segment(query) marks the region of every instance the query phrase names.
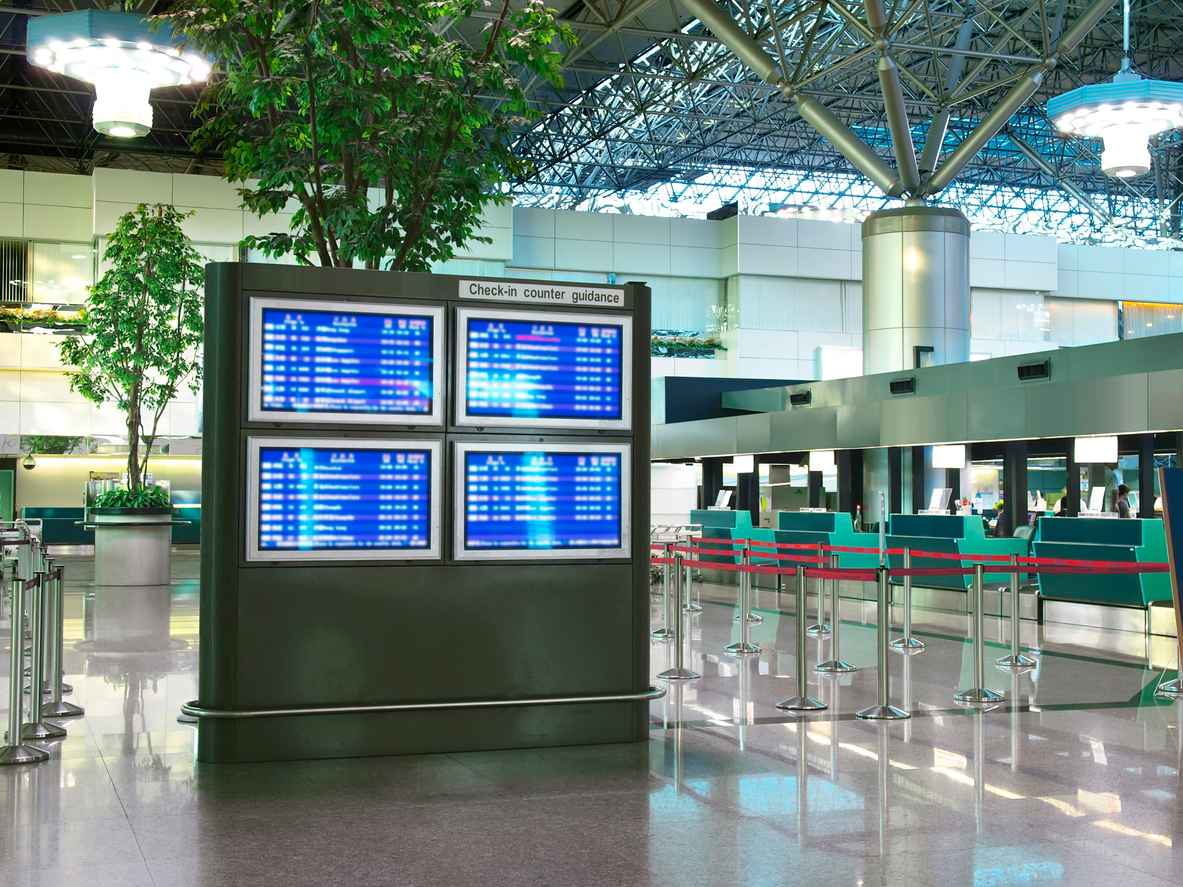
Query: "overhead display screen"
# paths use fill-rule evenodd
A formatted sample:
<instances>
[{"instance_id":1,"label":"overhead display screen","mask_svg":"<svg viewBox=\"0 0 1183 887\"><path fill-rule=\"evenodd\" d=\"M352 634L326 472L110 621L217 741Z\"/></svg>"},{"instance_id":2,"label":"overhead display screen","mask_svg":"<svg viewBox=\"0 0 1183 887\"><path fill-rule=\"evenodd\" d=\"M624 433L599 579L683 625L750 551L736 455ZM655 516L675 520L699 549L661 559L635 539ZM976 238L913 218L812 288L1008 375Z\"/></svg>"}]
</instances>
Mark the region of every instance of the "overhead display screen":
<instances>
[{"instance_id":1,"label":"overhead display screen","mask_svg":"<svg viewBox=\"0 0 1183 887\"><path fill-rule=\"evenodd\" d=\"M456 444L455 557L459 559L616 558L629 557L629 446L625 444L541 444L537 445L460 443Z\"/></svg>"},{"instance_id":2,"label":"overhead display screen","mask_svg":"<svg viewBox=\"0 0 1183 887\"><path fill-rule=\"evenodd\" d=\"M630 425L631 393L631 318L618 316L553 312L522 312L474 309L458 310L457 375L459 386L456 423L471 425L523 425L574 428L627 429Z\"/></svg>"},{"instance_id":3,"label":"overhead display screen","mask_svg":"<svg viewBox=\"0 0 1183 887\"><path fill-rule=\"evenodd\" d=\"M257 298L251 300L250 349L251 366L250 419L261 421L289 421L373 424L442 424L442 308L435 306L412 307L381 304Z\"/></svg>"},{"instance_id":4,"label":"overhead display screen","mask_svg":"<svg viewBox=\"0 0 1183 887\"><path fill-rule=\"evenodd\" d=\"M328 559L333 560L435 558L439 556L440 513L439 488L441 449L440 441L379 441L273 438L251 438L249 444L248 560Z\"/></svg>"}]
</instances>

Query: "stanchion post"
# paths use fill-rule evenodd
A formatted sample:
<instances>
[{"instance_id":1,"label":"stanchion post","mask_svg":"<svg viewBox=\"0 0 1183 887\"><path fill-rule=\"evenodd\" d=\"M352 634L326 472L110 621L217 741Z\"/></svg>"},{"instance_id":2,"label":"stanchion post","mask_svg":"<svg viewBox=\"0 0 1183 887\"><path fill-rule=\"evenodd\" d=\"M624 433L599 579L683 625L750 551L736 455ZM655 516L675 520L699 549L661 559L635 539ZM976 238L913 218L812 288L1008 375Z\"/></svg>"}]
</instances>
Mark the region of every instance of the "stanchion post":
<instances>
[{"instance_id":1,"label":"stanchion post","mask_svg":"<svg viewBox=\"0 0 1183 887\"><path fill-rule=\"evenodd\" d=\"M662 627L651 632L650 637L657 641L668 641L672 639L673 633L670 627L671 623L670 616L670 591L674 543L666 542L663 549L662 558L664 562L662 566L662 616L663 622Z\"/></svg>"},{"instance_id":2,"label":"stanchion post","mask_svg":"<svg viewBox=\"0 0 1183 887\"><path fill-rule=\"evenodd\" d=\"M890 704L889 609L889 569L881 565L877 571L877 604L878 614L877 637L877 704L857 712L855 716L861 719L884 720L898 720L910 718L910 713Z\"/></svg>"},{"instance_id":3,"label":"stanchion post","mask_svg":"<svg viewBox=\"0 0 1183 887\"><path fill-rule=\"evenodd\" d=\"M829 674L854 672L858 670L856 666L841 658L840 651L840 578L835 574L831 580L831 603L830 607L831 619L831 658L816 665L815 670L819 672ZM839 570L839 555L833 552L830 557L830 568L834 571Z\"/></svg>"},{"instance_id":4,"label":"stanchion post","mask_svg":"<svg viewBox=\"0 0 1183 887\"><path fill-rule=\"evenodd\" d=\"M66 730L58 725L42 719L40 710L41 694L41 683L45 668L46 602L48 581L46 572L38 570L32 590L31 622L32 650L30 677L30 703L28 715L29 719L23 726L20 734L22 739L38 741L63 738L67 735Z\"/></svg>"},{"instance_id":5,"label":"stanchion post","mask_svg":"<svg viewBox=\"0 0 1183 887\"><path fill-rule=\"evenodd\" d=\"M752 575L749 571L751 566L751 555L750 540L747 540L741 552L741 580L746 583L746 595L747 603L741 608L740 613L735 616L733 620L737 621L742 617L751 623L758 624L763 622L763 616L752 611Z\"/></svg>"},{"instance_id":6,"label":"stanchion post","mask_svg":"<svg viewBox=\"0 0 1183 887\"><path fill-rule=\"evenodd\" d=\"M1021 644L1020 600L1021 596L1020 590L1021 586L1017 555L1011 555L1011 561L1012 571L1010 579L1011 620L1011 641L1010 654L997 659L996 664L1003 668L1019 671L1031 669L1037 665L1036 660L1022 653Z\"/></svg>"},{"instance_id":7,"label":"stanchion post","mask_svg":"<svg viewBox=\"0 0 1183 887\"><path fill-rule=\"evenodd\" d=\"M967 705L992 705L1004 700L1004 696L985 687L984 643L984 581L985 567L981 562L974 565L974 572L971 590L972 594L970 604L973 610L971 618L974 673L973 686L957 692L954 696L954 701Z\"/></svg>"},{"instance_id":8,"label":"stanchion post","mask_svg":"<svg viewBox=\"0 0 1183 887\"><path fill-rule=\"evenodd\" d=\"M752 655L761 652L761 647L750 640L750 626L754 620L747 618L750 608L749 602L750 576L750 551L745 546L741 558L741 569L738 575L738 592L740 635L740 641L725 646L724 651L736 655Z\"/></svg>"},{"instance_id":9,"label":"stanchion post","mask_svg":"<svg viewBox=\"0 0 1183 887\"><path fill-rule=\"evenodd\" d=\"M8 728L5 740L7 744L0 748L0 765L11 765L42 762L48 760L50 754L42 749L21 743L23 698L23 676L24 664L23 645L20 640L23 633L26 584L14 567L8 588L11 595L12 631L12 641L10 651Z\"/></svg>"},{"instance_id":10,"label":"stanchion post","mask_svg":"<svg viewBox=\"0 0 1183 887\"><path fill-rule=\"evenodd\" d=\"M796 644L796 694L777 703L775 708L788 711L815 711L827 709L826 703L808 695L806 651L807 639L806 621L807 609L807 579L805 566L799 563L796 569L796 625L797 629ZM819 613L821 603L819 594Z\"/></svg>"},{"instance_id":11,"label":"stanchion post","mask_svg":"<svg viewBox=\"0 0 1183 887\"><path fill-rule=\"evenodd\" d=\"M700 674L684 667L685 644L684 640L685 606L685 583L682 578L687 574L682 562L682 555L679 551L675 556L674 572L675 578L674 636L675 662L674 666L659 674L658 677L670 681L681 681L701 678Z\"/></svg>"},{"instance_id":12,"label":"stanchion post","mask_svg":"<svg viewBox=\"0 0 1183 887\"><path fill-rule=\"evenodd\" d=\"M817 621L807 627L807 632L809 636L817 638L830 636L831 624L826 621L825 614L825 580L819 576L818 581L817 606ZM824 543L818 542L817 547L817 568L824 568L825 564Z\"/></svg>"},{"instance_id":13,"label":"stanchion post","mask_svg":"<svg viewBox=\"0 0 1183 887\"><path fill-rule=\"evenodd\" d=\"M48 655L50 680L49 699L41 707L41 716L58 718L82 716L85 712L83 708L63 700L64 608L64 574L62 565L54 565L49 573L49 625L50 645Z\"/></svg>"},{"instance_id":14,"label":"stanchion post","mask_svg":"<svg viewBox=\"0 0 1183 887\"><path fill-rule=\"evenodd\" d=\"M903 577L903 635L891 641L891 647L898 652L908 655L919 653L925 650L925 643L914 637L912 633L912 614L913 578L907 571ZM910 548L904 548L902 558L905 571L910 570L912 565Z\"/></svg>"},{"instance_id":15,"label":"stanchion post","mask_svg":"<svg viewBox=\"0 0 1183 887\"><path fill-rule=\"evenodd\" d=\"M690 566L684 566L683 571L683 580L684 586L683 605L682 612L691 613L698 613L702 611L701 603L695 603L693 596L693 568ZM689 545L689 539L686 544Z\"/></svg>"}]
</instances>

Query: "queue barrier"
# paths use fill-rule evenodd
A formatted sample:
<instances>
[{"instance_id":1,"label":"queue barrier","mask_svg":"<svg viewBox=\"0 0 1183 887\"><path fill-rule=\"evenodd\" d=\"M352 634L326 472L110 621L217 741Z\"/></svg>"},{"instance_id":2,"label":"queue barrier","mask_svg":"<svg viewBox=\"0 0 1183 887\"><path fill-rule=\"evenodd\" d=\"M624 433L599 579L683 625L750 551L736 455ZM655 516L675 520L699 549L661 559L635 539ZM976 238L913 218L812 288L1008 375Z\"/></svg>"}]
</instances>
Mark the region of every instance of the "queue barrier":
<instances>
[{"instance_id":1,"label":"queue barrier","mask_svg":"<svg viewBox=\"0 0 1183 887\"><path fill-rule=\"evenodd\" d=\"M858 670L839 657L838 580L877 582L877 704L855 714L862 719L891 720L911 717L910 713L890 704L889 636L890 632L889 585L891 576L902 577L910 591L910 579L918 576L971 575L971 641L974 658L973 686L956 692L953 700L964 705L993 707L1006 697L985 687L984 660L984 579L988 561L990 572L1011 574L1011 654L996 661L1000 667L1017 670L1032 668L1037 662L1021 652L1019 626L1019 577L1023 574L1048 572L1054 574L1087 573L1091 575L1168 572L1169 564L991 555L968 556L901 550L907 565L912 557L936 554L941 559L978 561L971 567L844 568L837 565L837 554L851 547L792 543L770 543L699 538L684 544L665 544L665 557L652 559L653 564L676 567L678 572L696 567L737 573L741 638L724 649L738 656L759 653L761 648L749 638L749 597L752 575L794 576L796 580L797 614L797 694L777 704L779 709L793 711L816 711L826 708L823 702L808 696L805 676L806 612L806 581L810 578L834 580L832 612L833 658L816 666L816 671L836 673ZM788 567L751 563L753 547L816 552L812 555L775 555L775 561L792 564ZM905 597L905 634L895 645L908 652L908 647L898 642L911 639L910 601ZM700 560L703 555L734 555L738 546L738 564ZM677 665L671 671L684 670L681 631L677 631ZM679 628L684 609L680 580L677 609ZM830 566L816 566L823 551L831 553ZM1180 687L1164 685L1163 693L1180 693ZM819 625L822 621L822 605L819 593ZM724 543L728 549L709 547Z\"/></svg>"}]
</instances>

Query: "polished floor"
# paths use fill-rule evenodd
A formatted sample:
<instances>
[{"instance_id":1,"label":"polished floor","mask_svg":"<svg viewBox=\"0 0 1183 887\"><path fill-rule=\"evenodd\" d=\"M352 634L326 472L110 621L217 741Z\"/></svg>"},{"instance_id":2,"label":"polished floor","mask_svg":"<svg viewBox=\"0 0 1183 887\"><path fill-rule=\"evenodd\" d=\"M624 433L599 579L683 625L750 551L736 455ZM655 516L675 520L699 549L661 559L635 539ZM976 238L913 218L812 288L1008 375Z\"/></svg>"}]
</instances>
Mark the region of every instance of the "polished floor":
<instances>
[{"instance_id":1,"label":"polished floor","mask_svg":"<svg viewBox=\"0 0 1183 887\"><path fill-rule=\"evenodd\" d=\"M133 597L90 587L86 560L67 560L67 672L87 717L73 721L47 764L0 770L0 885L648 885L1111 885L1134 887L1183 883L1183 705L1155 697L1157 682L1174 674L1173 647L1130 634L1027 624L1022 640L1040 651L1038 669L1018 676L988 667L989 685L1008 694L1006 704L986 713L965 711L951 698L973 676L964 616L922 611L915 618L925 653L891 657L892 701L914 712L909 721L874 724L853 716L875 700L873 605L847 601L841 619L841 652L862 670L836 679L808 673L808 690L830 708L802 719L774 708L795 687L795 621L789 596L759 593L762 622L751 629L762 653L739 660L721 649L739 636L732 589L706 587L702 613L688 618L690 667L704 674L653 703L648 744L303 763L209 766L193 761L194 730L176 722L179 705L195 696L197 631L196 559L181 554L172 587ZM990 660L1002 654L1007 624L988 619ZM670 646L653 644L653 674L669 666ZM828 658L830 641L809 641L807 659Z\"/></svg>"}]
</instances>

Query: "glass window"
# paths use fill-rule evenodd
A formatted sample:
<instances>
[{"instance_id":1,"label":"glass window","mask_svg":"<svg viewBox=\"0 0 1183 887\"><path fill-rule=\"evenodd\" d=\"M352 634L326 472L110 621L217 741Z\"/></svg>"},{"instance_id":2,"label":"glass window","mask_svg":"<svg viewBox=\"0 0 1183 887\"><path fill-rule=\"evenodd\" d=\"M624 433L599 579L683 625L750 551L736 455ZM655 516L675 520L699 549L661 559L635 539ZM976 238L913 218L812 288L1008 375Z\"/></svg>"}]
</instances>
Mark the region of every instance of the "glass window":
<instances>
[{"instance_id":1,"label":"glass window","mask_svg":"<svg viewBox=\"0 0 1183 887\"><path fill-rule=\"evenodd\" d=\"M1065 497L1067 490L1067 457L1034 457L1028 459L1027 470L1028 508L1033 511L1042 512L1056 512L1061 499Z\"/></svg>"},{"instance_id":2,"label":"glass window","mask_svg":"<svg viewBox=\"0 0 1183 887\"><path fill-rule=\"evenodd\" d=\"M1123 339L1131 339L1183 331L1183 306L1171 304L1123 301L1121 305L1123 317Z\"/></svg>"},{"instance_id":3,"label":"glass window","mask_svg":"<svg viewBox=\"0 0 1183 887\"><path fill-rule=\"evenodd\" d=\"M69 304L79 304L85 301L89 288L94 282L95 252L90 244L33 241L31 245L31 302L54 305Z\"/></svg>"},{"instance_id":4,"label":"glass window","mask_svg":"<svg viewBox=\"0 0 1183 887\"><path fill-rule=\"evenodd\" d=\"M991 460L975 461L970 463L968 485L963 483L963 495L969 498L973 508L980 512L994 509L1003 498L1004 471L1002 458Z\"/></svg>"}]
</instances>

